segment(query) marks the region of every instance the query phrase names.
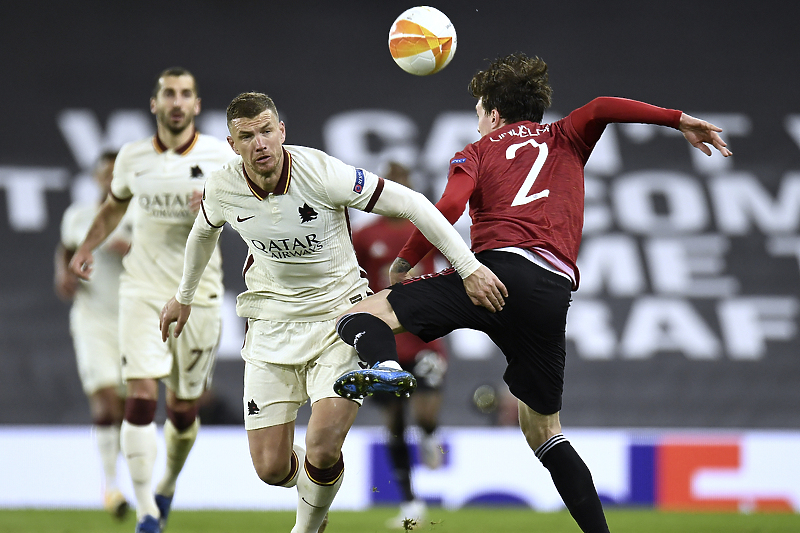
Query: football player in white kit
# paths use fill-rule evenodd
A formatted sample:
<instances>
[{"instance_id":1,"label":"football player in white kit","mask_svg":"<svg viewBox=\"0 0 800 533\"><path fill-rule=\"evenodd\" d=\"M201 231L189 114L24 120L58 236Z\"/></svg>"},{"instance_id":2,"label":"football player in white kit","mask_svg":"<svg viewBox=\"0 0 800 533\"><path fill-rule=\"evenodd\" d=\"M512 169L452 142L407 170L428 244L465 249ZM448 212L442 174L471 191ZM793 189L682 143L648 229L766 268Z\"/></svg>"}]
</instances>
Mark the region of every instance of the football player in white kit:
<instances>
[{"instance_id":1,"label":"football player in white kit","mask_svg":"<svg viewBox=\"0 0 800 533\"><path fill-rule=\"evenodd\" d=\"M491 305L486 295L497 291L495 275L478 263L460 236L423 195L350 165L312 148L283 145L286 130L271 99L262 93L242 93L228 106L229 143L239 156L208 177L201 209L188 239L183 275L178 293L163 307L161 320L162 338L168 339L170 323L177 321L172 336L180 335L192 309L197 286L224 223L229 223L244 239L250 251L243 271L247 290L238 296L237 313L249 322L242 354L245 364L243 408L252 462L259 477L270 485L298 488L298 509L293 533L316 533L322 529L329 508L342 481L344 465L341 449L361 401L341 398L333 390L333 382L344 373L359 368L356 352L335 334L335 318L371 293L366 280L361 274L350 237L347 207L411 219L440 249L487 307ZM307 427L305 448L293 442L297 409L307 401L311 403L311 415Z\"/></svg>"},{"instance_id":2,"label":"football player in white kit","mask_svg":"<svg viewBox=\"0 0 800 533\"><path fill-rule=\"evenodd\" d=\"M118 325L119 291L119 277L123 270L122 259L131 246L128 225L122 222L108 239L97 249L95 274L91 283L82 282L69 268L69 261L86 234L100 204L85 202L75 202L64 212L61 225L61 238L55 252L55 291L62 300L72 302L69 318L77 365L82 387L89 401L90 413L104 477L104 508L115 518L124 519L130 506L117 486L117 464L120 451L120 425L123 419L125 390L121 375ZM101 202L109 193L116 153L108 150L100 155L93 170L93 177L101 193Z\"/></svg>"},{"instance_id":3,"label":"football player in white kit","mask_svg":"<svg viewBox=\"0 0 800 533\"><path fill-rule=\"evenodd\" d=\"M130 206L135 210L131 252L125 257L120 289L120 345L122 356L122 373L127 385L125 416L121 430L122 448L130 471L137 503L137 533L159 533L164 526L171 504L177 478L196 438L199 425L197 400L206 388L210 379L221 329L222 272L219 248L212 248L209 267L198 281L196 319L182 338L162 343L156 326L163 301L175 294L180 280L186 239L198 209L206 177L234 156L225 142L199 133L194 126L194 120L201 108L194 75L182 68L164 70L159 77L150 101L151 112L156 116L157 134L152 137L126 144L119 152L109 195L93 222L88 234L71 261L71 270L84 279L89 279L93 262L92 252L107 236ZM152 481L157 442L154 420L160 378L166 385L167 420L164 429L167 451L166 473L153 492Z\"/></svg>"}]
</instances>

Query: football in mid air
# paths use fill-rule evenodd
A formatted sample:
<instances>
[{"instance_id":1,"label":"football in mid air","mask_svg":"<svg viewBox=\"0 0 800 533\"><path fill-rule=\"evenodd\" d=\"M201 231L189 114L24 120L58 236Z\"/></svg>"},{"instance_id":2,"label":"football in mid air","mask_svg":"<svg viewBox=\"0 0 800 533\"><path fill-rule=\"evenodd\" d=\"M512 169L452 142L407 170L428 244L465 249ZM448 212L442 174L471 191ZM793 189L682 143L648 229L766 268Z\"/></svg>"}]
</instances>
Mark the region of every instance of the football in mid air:
<instances>
[{"instance_id":1,"label":"football in mid air","mask_svg":"<svg viewBox=\"0 0 800 533\"><path fill-rule=\"evenodd\" d=\"M414 75L423 76L436 73L448 65L456 51L457 41L455 28L446 15L433 7L417 6L409 9L402 13L392 24L389 34L389 48L394 61L405 71Z\"/></svg>"}]
</instances>

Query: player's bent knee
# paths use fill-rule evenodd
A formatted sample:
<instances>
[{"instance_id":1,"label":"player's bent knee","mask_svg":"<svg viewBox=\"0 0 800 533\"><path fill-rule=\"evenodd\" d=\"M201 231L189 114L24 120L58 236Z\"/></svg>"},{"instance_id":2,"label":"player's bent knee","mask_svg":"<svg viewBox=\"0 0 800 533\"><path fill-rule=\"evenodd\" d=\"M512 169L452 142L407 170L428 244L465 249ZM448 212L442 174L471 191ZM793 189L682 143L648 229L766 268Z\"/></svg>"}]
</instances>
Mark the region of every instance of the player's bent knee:
<instances>
[{"instance_id":1,"label":"player's bent knee","mask_svg":"<svg viewBox=\"0 0 800 533\"><path fill-rule=\"evenodd\" d=\"M291 469L290 461L285 464L267 463L266 462L258 463L254 461L254 467L259 478L265 483L271 485L282 485L285 481Z\"/></svg>"},{"instance_id":2,"label":"player's bent knee","mask_svg":"<svg viewBox=\"0 0 800 533\"><path fill-rule=\"evenodd\" d=\"M175 428L181 433L193 425L199 411L199 407L194 401L185 406L185 409L177 410L168 406L166 409L167 416Z\"/></svg>"},{"instance_id":3,"label":"player's bent knee","mask_svg":"<svg viewBox=\"0 0 800 533\"><path fill-rule=\"evenodd\" d=\"M89 398L91 418L94 425L99 426L105 426L118 425L122 422L124 415L124 400L118 396L115 389L107 388L103 388L92 394Z\"/></svg>"},{"instance_id":4,"label":"player's bent knee","mask_svg":"<svg viewBox=\"0 0 800 533\"><path fill-rule=\"evenodd\" d=\"M323 433L316 432L312 435L306 434L306 458L310 463L319 468L327 468L335 464L341 455L341 448L347 433L346 431L327 432Z\"/></svg>"},{"instance_id":5,"label":"player's bent knee","mask_svg":"<svg viewBox=\"0 0 800 533\"><path fill-rule=\"evenodd\" d=\"M114 405L99 404L91 406L91 414L93 426L108 426L119 425L122 421L124 416L124 412L122 408Z\"/></svg>"},{"instance_id":6,"label":"player's bent knee","mask_svg":"<svg viewBox=\"0 0 800 533\"><path fill-rule=\"evenodd\" d=\"M158 383L155 379L129 379L126 386L127 390L126 398L136 398L154 400L158 400Z\"/></svg>"},{"instance_id":7,"label":"player's bent knee","mask_svg":"<svg viewBox=\"0 0 800 533\"><path fill-rule=\"evenodd\" d=\"M560 433L561 429L559 414L558 412L551 414L542 414L535 411L522 402L519 402L519 415L520 427L530 447L535 450L551 437Z\"/></svg>"},{"instance_id":8,"label":"player's bent knee","mask_svg":"<svg viewBox=\"0 0 800 533\"><path fill-rule=\"evenodd\" d=\"M319 468L328 468L336 464L341 454L341 448L333 446L319 446L317 447L309 447L306 451L306 457L309 462Z\"/></svg>"}]
</instances>

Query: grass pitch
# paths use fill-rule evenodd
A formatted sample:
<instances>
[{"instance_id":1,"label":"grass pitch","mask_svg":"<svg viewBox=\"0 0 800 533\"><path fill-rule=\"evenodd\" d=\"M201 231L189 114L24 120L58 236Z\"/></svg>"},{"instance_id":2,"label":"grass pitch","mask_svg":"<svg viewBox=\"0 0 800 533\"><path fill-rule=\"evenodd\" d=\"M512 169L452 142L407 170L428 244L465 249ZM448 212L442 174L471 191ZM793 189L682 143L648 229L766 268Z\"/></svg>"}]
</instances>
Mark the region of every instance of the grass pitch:
<instances>
[{"instance_id":1,"label":"grass pitch","mask_svg":"<svg viewBox=\"0 0 800 533\"><path fill-rule=\"evenodd\" d=\"M606 512L612 533L717 533L800 533L800 514L681 513L663 512L648 510L623 510L611 509ZM473 508L451 511L431 507L427 521L412 526L411 531L445 533L580 533L578 527L567 512L542 513L516 508ZM117 522L101 511L37 510L0 510L0 533L131 533L136 526L132 515L122 522ZM166 533L289 533L294 523L294 512L256 512L190 511L176 510L171 516ZM396 513L396 509L387 507L358 512L332 511L326 533L383 533L389 531L384 525L386 520Z\"/></svg>"}]
</instances>

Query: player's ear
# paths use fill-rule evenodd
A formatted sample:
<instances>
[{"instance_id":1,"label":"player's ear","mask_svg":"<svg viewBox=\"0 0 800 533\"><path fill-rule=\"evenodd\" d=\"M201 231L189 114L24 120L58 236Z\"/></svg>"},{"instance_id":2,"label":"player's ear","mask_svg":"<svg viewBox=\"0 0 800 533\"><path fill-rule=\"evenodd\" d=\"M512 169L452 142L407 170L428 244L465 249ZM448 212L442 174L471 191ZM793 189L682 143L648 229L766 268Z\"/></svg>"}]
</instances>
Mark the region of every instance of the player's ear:
<instances>
[{"instance_id":1,"label":"player's ear","mask_svg":"<svg viewBox=\"0 0 800 533\"><path fill-rule=\"evenodd\" d=\"M286 134L284 121L280 121L279 126L279 128L281 132L281 143L285 142Z\"/></svg>"},{"instance_id":2,"label":"player's ear","mask_svg":"<svg viewBox=\"0 0 800 533\"><path fill-rule=\"evenodd\" d=\"M156 113L156 99L152 97L151 96L150 103L150 108L151 114L155 115Z\"/></svg>"},{"instance_id":3,"label":"player's ear","mask_svg":"<svg viewBox=\"0 0 800 533\"><path fill-rule=\"evenodd\" d=\"M201 110L201 98L197 96L196 101L194 108L194 112L195 116L199 114Z\"/></svg>"},{"instance_id":4,"label":"player's ear","mask_svg":"<svg viewBox=\"0 0 800 533\"><path fill-rule=\"evenodd\" d=\"M235 146L233 140L231 136L227 136L227 140L229 145L232 149L237 155L241 155Z\"/></svg>"}]
</instances>

